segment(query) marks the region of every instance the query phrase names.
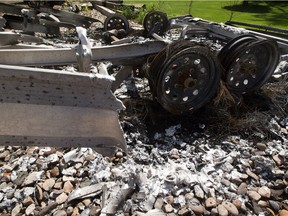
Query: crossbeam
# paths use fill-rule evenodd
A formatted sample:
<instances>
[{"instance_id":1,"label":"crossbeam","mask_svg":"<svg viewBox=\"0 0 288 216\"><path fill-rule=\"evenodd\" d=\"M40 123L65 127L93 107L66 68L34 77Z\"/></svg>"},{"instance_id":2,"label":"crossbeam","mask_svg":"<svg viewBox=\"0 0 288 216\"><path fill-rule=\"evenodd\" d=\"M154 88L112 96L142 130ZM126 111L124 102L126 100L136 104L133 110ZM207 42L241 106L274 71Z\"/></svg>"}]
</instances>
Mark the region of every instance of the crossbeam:
<instances>
[{"instance_id":1,"label":"crossbeam","mask_svg":"<svg viewBox=\"0 0 288 216\"><path fill-rule=\"evenodd\" d=\"M37 66L60 65L73 64L77 62L75 50L70 48L59 48L55 49L0 49L0 64L14 65L31 66ZM107 46L96 47L92 47L92 62L108 61L132 65L136 63L130 59L135 59L147 56L153 54L157 53L167 45L162 41L146 41L146 42L127 44Z\"/></svg>"}]
</instances>

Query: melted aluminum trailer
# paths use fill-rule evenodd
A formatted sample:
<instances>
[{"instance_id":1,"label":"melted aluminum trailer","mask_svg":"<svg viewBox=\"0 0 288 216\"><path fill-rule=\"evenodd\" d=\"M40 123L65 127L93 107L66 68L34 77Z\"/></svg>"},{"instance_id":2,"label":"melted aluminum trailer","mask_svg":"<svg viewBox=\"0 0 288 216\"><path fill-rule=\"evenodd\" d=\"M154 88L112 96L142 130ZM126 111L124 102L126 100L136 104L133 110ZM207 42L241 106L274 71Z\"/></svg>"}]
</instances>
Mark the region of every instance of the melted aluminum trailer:
<instances>
[{"instance_id":1,"label":"melted aluminum trailer","mask_svg":"<svg viewBox=\"0 0 288 216\"><path fill-rule=\"evenodd\" d=\"M56 49L52 48L40 49L0 49L0 75L1 79L0 106L0 116L1 120L0 131L0 143L4 145L30 145L92 147L104 155L112 155L118 150L126 151L126 145L118 119L118 111L124 108L123 104L115 98L111 90L111 86L116 89L123 79L131 73L133 65L143 64L147 57L158 52L165 47L165 43L156 41L148 41L140 43L119 45L103 47L91 47L84 28L77 28L78 35L80 40L79 44L74 48ZM90 73L90 66L92 62L102 62L107 61L127 66L118 72L116 79L108 74L106 64L100 63L98 67L98 73ZM71 72L30 67L26 66L38 66L57 65L78 64L81 72Z\"/></svg>"},{"instance_id":2,"label":"melted aluminum trailer","mask_svg":"<svg viewBox=\"0 0 288 216\"><path fill-rule=\"evenodd\" d=\"M141 42L118 45L97 47L91 47L84 30L80 28L77 29L80 41L77 47L73 48L19 49L0 49L0 72L3 90L0 97L3 106L1 116L9 126L7 131L3 126L0 132L0 136L9 143L18 144L26 140L26 144L38 144L38 140L48 145L59 143L78 145L95 145L108 154L107 148L114 151L118 147L125 151L125 147L117 117L117 110L122 108L110 90L116 90L119 85L135 68L142 69L149 82L153 95L164 108L173 113L180 114L190 112L200 108L214 97L220 85L220 79L227 86L228 90L235 94L243 94L260 88L272 75L279 61L279 55L287 52L287 45L284 40L271 38L267 35L261 35L244 30L189 17L173 18L170 22L170 28L178 27L183 28L180 40L172 42L161 38L156 30L164 19L153 12L150 17L146 18L146 31L152 34L156 41L146 40ZM81 72L90 72L90 66L92 62L100 63L99 72L91 83L87 80L91 75L76 74L42 69L32 69L24 66L41 66L75 64L77 61ZM218 53L212 52L209 46L192 41L194 35L206 35L227 42ZM108 75L106 65L102 62L109 62L123 67L115 76L116 80L112 83L113 78ZM34 117L33 125L41 125L40 129L33 126L33 133L26 129ZM94 110L95 115L85 116L90 109ZM83 81L79 78L71 79L77 75L86 77ZM92 139L89 129L97 131ZM15 117L15 122L9 125L9 119ZM92 121L85 125L86 121L91 117ZM110 124L116 132L111 133ZM80 125L77 125L77 118L84 121L79 121ZM105 125L105 122L110 119L111 123ZM15 131L13 125L19 125ZM17 114L24 110L23 115ZM106 77L103 83L102 76ZM59 117L53 118L59 113ZM58 131L63 127L63 131ZM60 127L56 127L59 123Z\"/></svg>"}]
</instances>

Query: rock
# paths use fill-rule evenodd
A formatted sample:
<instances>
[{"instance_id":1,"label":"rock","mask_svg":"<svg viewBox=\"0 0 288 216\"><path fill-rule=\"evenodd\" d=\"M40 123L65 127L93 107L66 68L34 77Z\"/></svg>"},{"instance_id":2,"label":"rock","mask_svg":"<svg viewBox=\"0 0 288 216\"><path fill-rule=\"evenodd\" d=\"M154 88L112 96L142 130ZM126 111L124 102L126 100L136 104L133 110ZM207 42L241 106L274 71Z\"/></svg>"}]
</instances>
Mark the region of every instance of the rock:
<instances>
[{"instance_id":1,"label":"rock","mask_svg":"<svg viewBox=\"0 0 288 216\"><path fill-rule=\"evenodd\" d=\"M217 206L217 209L219 216L228 216L229 214L228 210L221 204Z\"/></svg>"},{"instance_id":2,"label":"rock","mask_svg":"<svg viewBox=\"0 0 288 216\"><path fill-rule=\"evenodd\" d=\"M95 206L94 204L91 208L91 210L89 214L89 216L99 216L101 212L101 210L100 206Z\"/></svg>"},{"instance_id":3,"label":"rock","mask_svg":"<svg viewBox=\"0 0 288 216\"><path fill-rule=\"evenodd\" d=\"M41 201L43 198L43 193L42 188L38 185L36 185L35 194L36 197L38 201Z\"/></svg>"},{"instance_id":4,"label":"rock","mask_svg":"<svg viewBox=\"0 0 288 216\"><path fill-rule=\"evenodd\" d=\"M67 216L67 213L63 210L58 210L52 214L54 215L52 216Z\"/></svg>"},{"instance_id":5,"label":"rock","mask_svg":"<svg viewBox=\"0 0 288 216\"><path fill-rule=\"evenodd\" d=\"M59 189L61 190L54 190L50 193L49 197L53 199L55 199L64 192L63 189Z\"/></svg>"},{"instance_id":6,"label":"rock","mask_svg":"<svg viewBox=\"0 0 288 216\"><path fill-rule=\"evenodd\" d=\"M62 174L68 176L74 176L77 172L75 168L73 167L69 167L69 168L62 170Z\"/></svg>"},{"instance_id":7,"label":"rock","mask_svg":"<svg viewBox=\"0 0 288 216\"><path fill-rule=\"evenodd\" d=\"M203 199L205 195L204 192L199 185L195 185L194 188L194 192L196 197L202 199Z\"/></svg>"},{"instance_id":8,"label":"rock","mask_svg":"<svg viewBox=\"0 0 288 216\"><path fill-rule=\"evenodd\" d=\"M174 209L170 204L166 204L165 206L164 204L164 211L167 213L173 212L174 210Z\"/></svg>"},{"instance_id":9,"label":"rock","mask_svg":"<svg viewBox=\"0 0 288 216\"><path fill-rule=\"evenodd\" d=\"M235 205L230 202L228 202L226 201L221 204L227 209L230 214L234 215L238 215L239 214L238 210Z\"/></svg>"},{"instance_id":10,"label":"rock","mask_svg":"<svg viewBox=\"0 0 288 216\"><path fill-rule=\"evenodd\" d=\"M277 165L277 166L281 166L283 164L284 160L284 158L278 154L277 154L273 156L273 159Z\"/></svg>"},{"instance_id":11,"label":"rock","mask_svg":"<svg viewBox=\"0 0 288 216\"><path fill-rule=\"evenodd\" d=\"M262 143L257 143L256 146L259 150L264 151L265 151L267 147L266 144Z\"/></svg>"},{"instance_id":12,"label":"rock","mask_svg":"<svg viewBox=\"0 0 288 216\"><path fill-rule=\"evenodd\" d=\"M50 172L51 177L55 177L59 176L60 172L58 167L54 167Z\"/></svg>"},{"instance_id":13,"label":"rock","mask_svg":"<svg viewBox=\"0 0 288 216\"><path fill-rule=\"evenodd\" d=\"M191 210L197 215L200 215L204 213L205 209L202 205L192 205L190 204L188 205Z\"/></svg>"},{"instance_id":14,"label":"rock","mask_svg":"<svg viewBox=\"0 0 288 216\"><path fill-rule=\"evenodd\" d=\"M247 175L258 181L259 180L259 176L258 176L250 170L248 169L247 168L246 173Z\"/></svg>"},{"instance_id":15,"label":"rock","mask_svg":"<svg viewBox=\"0 0 288 216\"><path fill-rule=\"evenodd\" d=\"M144 213L136 211L135 214L136 212L136 216L171 216L169 215L173 216L174 214L175 213L170 213L166 214L166 213L159 209L153 209L151 210L150 210L146 213Z\"/></svg>"},{"instance_id":16,"label":"rock","mask_svg":"<svg viewBox=\"0 0 288 216\"><path fill-rule=\"evenodd\" d=\"M266 198L270 198L271 194L271 190L266 186L263 186L259 188L258 192L261 196Z\"/></svg>"},{"instance_id":17,"label":"rock","mask_svg":"<svg viewBox=\"0 0 288 216\"><path fill-rule=\"evenodd\" d=\"M250 199L255 200L253 201L257 201L260 200L261 196L260 194L259 194L255 191L248 191L247 193Z\"/></svg>"},{"instance_id":18,"label":"rock","mask_svg":"<svg viewBox=\"0 0 288 216\"><path fill-rule=\"evenodd\" d=\"M178 215L181 216L187 216L191 215L191 213L189 209L186 208L188 207L183 207L178 211Z\"/></svg>"},{"instance_id":19,"label":"rock","mask_svg":"<svg viewBox=\"0 0 288 216\"><path fill-rule=\"evenodd\" d=\"M62 178L63 182L70 181L70 182L74 182L75 180L75 178L70 176L65 176L65 174Z\"/></svg>"},{"instance_id":20,"label":"rock","mask_svg":"<svg viewBox=\"0 0 288 216\"><path fill-rule=\"evenodd\" d=\"M229 187L231 183L230 181L224 178L222 180L221 178L221 183L226 186Z\"/></svg>"},{"instance_id":21,"label":"rock","mask_svg":"<svg viewBox=\"0 0 288 216\"><path fill-rule=\"evenodd\" d=\"M25 197L25 198L22 203L24 207L26 207L34 203L34 200L29 196Z\"/></svg>"},{"instance_id":22,"label":"rock","mask_svg":"<svg viewBox=\"0 0 288 216\"><path fill-rule=\"evenodd\" d=\"M207 208L212 208L217 206L217 202L215 198L213 197L211 197L207 199L206 198L205 205Z\"/></svg>"},{"instance_id":23,"label":"rock","mask_svg":"<svg viewBox=\"0 0 288 216\"><path fill-rule=\"evenodd\" d=\"M26 187L24 188L23 189L23 193L25 197L29 196L34 194L35 190L35 188L33 187Z\"/></svg>"},{"instance_id":24,"label":"rock","mask_svg":"<svg viewBox=\"0 0 288 216\"><path fill-rule=\"evenodd\" d=\"M26 186L34 184L36 181L40 180L41 176L42 176L44 171L41 171L37 172L33 172L26 177L22 185L22 186Z\"/></svg>"},{"instance_id":25,"label":"rock","mask_svg":"<svg viewBox=\"0 0 288 216\"><path fill-rule=\"evenodd\" d=\"M42 208L40 212L39 211L39 216L45 216L53 210L58 206L58 203L56 202L51 202L53 203L49 203L46 207Z\"/></svg>"},{"instance_id":26,"label":"rock","mask_svg":"<svg viewBox=\"0 0 288 216\"><path fill-rule=\"evenodd\" d=\"M79 213L79 209L76 207L74 207L73 212L71 216L79 216L80 214Z\"/></svg>"},{"instance_id":27,"label":"rock","mask_svg":"<svg viewBox=\"0 0 288 216\"><path fill-rule=\"evenodd\" d=\"M259 214L264 211L263 210L255 201L252 201L252 203L254 214L257 213L255 214Z\"/></svg>"},{"instance_id":28,"label":"rock","mask_svg":"<svg viewBox=\"0 0 288 216\"><path fill-rule=\"evenodd\" d=\"M123 158L124 155L122 151L117 151L115 155L116 158Z\"/></svg>"},{"instance_id":29,"label":"rock","mask_svg":"<svg viewBox=\"0 0 288 216\"><path fill-rule=\"evenodd\" d=\"M174 203L174 197L170 195L171 196L167 196L166 199L167 203L171 205Z\"/></svg>"},{"instance_id":30,"label":"rock","mask_svg":"<svg viewBox=\"0 0 288 216\"><path fill-rule=\"evenodd\" d=\"M214 216L218 215L217 216L219 215L218 210L217 208L212 208L211 211L211 215L216 215Z\"/></svg>"},{"instance_id":31,"label":"rock","mask_svg":"<svg viewBox=\"0 0 288 216\"><path fill-rule=\"evenodd\" d=\"M11 216L15 216L19 214L22 208L22 205L17 203L13 209L12 208Z\"/></svg>"},{"instance_id":32,"label":"rock","mask_svg":"<svg viewBox=\"0 0 288 216\"><path fill-rule=\"evenodd\" d=\"M58 189L62 189L62 184L64 183L60 182L56 182L53 187L53 188Z\"/></svg>"},{"instance_id":33,"label":"rock","mask_svg":"<svg viewBox=\"0 0 288 216\"><path fill-rule=\"evenodd\" d=\"M55 183L55 180L52 178L48 178L50 179L45 180L42 186L42 188L46 191L50 191L53 187Z\"/></svg>"},{"instance_id":34,"label":"rock","mask_svg":"<svg viewBox=\"0 0 288 216\"><path fill-rule=\"evenodd\" d=\"M6 150L0 154L0 159L2 159L2 160L7 157L10 153L8 150Z\"/></svg>"},{"instance_id":35,"label":"rock","mask_svg":"<svg viewBox=\"0 0 288 216\"><path fill-rule=\"evenodd\" d=\"M74 166L76 170L80 169L82 167L82 163L76 163L78 164L74 164L76 165Z\"/></svg>"},{"instance_id":36,"label":"rock","mask_svg":"<svg viewBox=\"0 0 288 216\"><path fill-rule=\"evenodd\" d=\"M63 189L65 193L70 193L73 189L73 184L69 181L68 181L64 183Z\"/></svg>"},{"instance_id":37,"label":"rock","mask_svg":"<svg viewBox=\"0 0 288 216\"><path fill-rule=\"evenodd\" d=\"M35 209L35 204L34 203L30 205L26 208L25 213L27 215L31 215Z\"/></svg>"},{"instance_id":38,"label":"rock","mask_svg":"<svg viewBox=\"0 0 288 216\"><path fill-rule=\"evenodd\" d=\"M164 203L163 198L162 197L158 197L155 202L154 204L154 208L157 209L162 209L162 207Z\"/></svg>"},{"instance_id":39,"label":"rock","mask_svg":"<svg viewBox=\"0 0 288 216\"><path fill-rule=\"evenodd\" d=\"M54 164L59 162L59 158L57 154L55 153L50 155L46 158L46 162L49 164Z\"/></svg>"},{"instance_id":40,"label":"rock","mask_svg":"<svg viewBox=\"0 0 288 216\"><path fill-rule=\"evenodd\" d=\"M277 204L279 203L273 200L270 200L268 201L271 207L275 212L279 212L280 208L279 204Z\"/></svg>"},{"instance_id":41,"label":"rock","mask_svg":"<svg viewBox=\"0 0 288 216\"><path fill-rule=\"evenodd\" d=\"M61 204L65 202L66 202L67 198L68 200L68 195L67 197L66 193L64 193L60 194L56 199L56 202L59 204Z\"/></svg>"},{"instance_id":42,"label":"rock","mask_svg":"<svg viewBox=\"0 0 288 216\"><path fill-rule=\"evenodd\" d=\"M44 147L46 148L42 148L40 149L38 154L40 155L47 156L51 155L52 154L56 153L56 149L54 147L50 148L52 147Z\"/></svg>"},{"instance_id":43,"label":"rock","mask_svg":"<svg viewBox=\"0 0 288 216\"><path fill-rule=\"evenodd\" d=\"M263 200L259 200L258 203L259 206L262 207L268 207L269 205L269 203L268 202Z\"/></svg>"},{"instance_id":44,"label":"rock","mask_svg":"<svg viewBox=\"0 0 288 216\"><path fill-rule=\"evenodd\" d=\"M242 201L238 199L234 199L232 202L235 206L237 209L241 209L242 203Z\"/></svg>"},{"instance_id":45,"label":"rock","mask_svg":"<svg viewBox=\"0 0 288 216\"><path fill-rule=\"evenodd\" d=\"M271 191L271 196L277 199L281 198L280 197L284 192L284 190L280 189L281 190L276 190L270 189Z\"/></svg>"},{"instance_id":46,"label":"rock","mask_svg":"<svg viewBox=\"0 0 288 216\"><path fill-rule=\"evenodd\" d=\"M288 211L286 210L280 210L279 215L280 216L288 216Z\"/></svg>"},{"instance_id":47,"label":"rock","mask_svg":"<svg viewBox=\"0 0 288 216\"><path fill-rule=\"evenodd\" d=\"M15 190L12 189L12 190L6 192L6 198L8 199L12 199L14 196Z\"/></svg>"},{"instance_id":48,"label":"rock","mask_svg":"<svg viewBox=\"0 0 288 216\"><path fill-rule=\"evenodd\" d=\"M169 152L169 154L172 159L176 159L176 160L180 158L180 157L178 149L175 148L173 149Z\"/></svg>"},{"instance_id":49,"label":"rock","mask_svg":"<svg viewBox=\"0 0 288 216\"><path fill-rule=\"evenodd\" d=\"M85 199L81 202L87 207L90 205L91 201L91 200L87 198L88 199Z\"/></svg>"},{"instance_id":50,"label":"rock","mask_svg":"<svg viewBox=\"0 0 288 216\"><path fill-rule=\"evenodd\" d=\"M247 184L244 182L240 184L237 190L237 192L239 195L243 195L247 193Z\"/></svg>"},{"instance_id":51,"label":"rock","mask_svg":"<svg viewBox=\"0 0 288 216\"><path fill-rule=\"evenodd\" d=\"M73 212L73 207L71 206L69 206L66 210L67 215L70 216ZM91 211L93 211L93 207L92 206Z\"/></svg>"}]
</instances>

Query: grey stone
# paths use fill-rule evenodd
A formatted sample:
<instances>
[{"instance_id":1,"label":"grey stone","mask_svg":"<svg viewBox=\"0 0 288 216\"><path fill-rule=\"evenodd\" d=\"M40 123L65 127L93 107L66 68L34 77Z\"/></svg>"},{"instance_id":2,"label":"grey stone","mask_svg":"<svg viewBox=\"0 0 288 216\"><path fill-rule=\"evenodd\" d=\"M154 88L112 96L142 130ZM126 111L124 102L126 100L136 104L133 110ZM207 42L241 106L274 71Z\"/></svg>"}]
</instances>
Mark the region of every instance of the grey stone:
<instances>
[{"instance_id":1,"label":"grey stone","mask_svg":"<svg viewBox=\"0 0 288 216\"><path fill-rule=\"evenodd\" d=\"M237 216L239 214L238 210L235 205L230 202L226 201L221 204L227 209L230 214Z\"/></svg>"},{"instance_id":2,"label":"grey stone","mask_svg":"<svg viewBox=\"0 0 288 216\"><path fill-rule=\"evenodd\" d=\"M217 202L215 198L213 197L211 197L207 199L206 198L205 205L207 208L212 208L217 206Z\"/></svg>"},{"instance_id":3,"label":"grey stone","mask_svg":"<svg viewBox=\"0 0 288 216\"><path fill-rule=\"evenodd\" d=\"M55 183L55 180L52 178L50 178L46 180L43 182L42 188L46 191L50 191L53 187Z\"/></svg>"},{"instance_id":4,"label":"grey stone","mask_svg":"<svg viewBox=\"0 0 288 216\"><path fill-rule=\"evenodd\" d=\"M271 190L266 186L263 186L259 188L258 192L262 197L266 198L270 198L271 194Z\"/></svg>"},{"instance_id":5,"label":"grey stone","mask_svg":"<svg viewBox=\"0 0 288 216\"><path fill-rule=\"evenodd\" d=\"M13 209L12 208L11 216L15 216L20 213L21 209L22 209L22 205L18 203L17 203Z\"/></svg>"},{"instance_id":6,"label":"grey stone","mask_svg":"<svg viewBox=\"0 0 288 216\"><path fill-rule=\"evenodd\" d=\"M67 216L67 213L63 210L58 210L52 214L54 215L52 216Z\"/></svg>"},{"instance_id":7,"label":"grey stone","mask_svg":"<svg viewBox=\"0 0 288 216\"><path fill-rule=\"evenodd\" d=\"M260 200L261 196L260 194L259 194L255 191L248 191L247 194L249 197L251 199L255 201L256 201Z\"/></svg>"},{"instance_id":8,"label":"grey stone","mask_svg":"<svg viewBox=\"0 0 288 216\"><path fill-rule=\"evenodd\" d=\"M164 211L167 213L173 212L174 210L174 209L170 204L166 204L165 206L164 204Z\"/></svg>"},{"instance_id":9,"label":"grey stone","mask_svg":"<svg viewBox=\"0 0 288 216\"><path fill-rule=\"evenodd\" d=\"M204 192L199 185L195 185L194 188L194 192L196 197L202 199L203 199L205 195Z\"/></svg>"},{"instance_id":10,"label":"grey stone","mask_svg":"<svg viewBox=\"0 0 288 216\"><path fill-rule=\"evenodd\" d=\"M25 213L27 215L31 215L35 209L35 204L34 203L30 205L26 208Z\"/></svg>"},{"instance_id":11,"label":"grey stone","mask_svg":"<svg viewBox=\"0 0 288 216\"><path fill-rule=\"evenodd\" d=\"M228 210L221 204L217 206L217 209L219 216L228 216L229 214Z\"/></svg>"},{"instance_id":12,"label":"grey stone","mask_svg":"<svg viewBox=\"0 0 288 216\"><path fill-rule=\"evenodd\" d=\"M243 184L242 182L238 188L237 192L238 194L242 195L246 194L247 190L247 185L244 181Z\"/></svg>"},{"instance_id":13,"label":"grey stone","mask_svg":"<svg viewBox=\"0 0 288 216\"><path fill-rule=\"evenodd\" d=\"M23 186L27 186L33 184L37 181L40 180L41 176L43 175L44 171L41 171L37 172L33 172L26 177L22 185Z\"/></svg>"},{"instance_id":14,"label":"grey stone","mask_svg":"<svg viewBox=\"0 0 288 216\"><path fill-rule=\"evenodd\" d=\"M202 205L192 205L190 204L188 205L191 210L197 215L200 215L204 213L205 209Z\"/></svg>"}]
</instances>

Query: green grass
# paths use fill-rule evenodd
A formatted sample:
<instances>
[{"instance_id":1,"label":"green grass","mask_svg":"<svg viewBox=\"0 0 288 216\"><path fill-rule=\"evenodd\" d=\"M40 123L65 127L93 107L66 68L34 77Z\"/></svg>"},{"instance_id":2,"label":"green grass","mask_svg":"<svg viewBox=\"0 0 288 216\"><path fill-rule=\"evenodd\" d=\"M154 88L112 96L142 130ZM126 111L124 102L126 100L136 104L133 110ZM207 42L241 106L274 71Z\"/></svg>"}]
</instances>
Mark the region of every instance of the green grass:
<instances>
[{"instance_id":1,"label":"green grass","mask_svg":"<svg viewBox=\"0 0 288 216\"><path fill-rule=\"evenodd\" d=\"M191 14L195 17L197 17L212 21L219 22L224 22L229 21L232 15L232 21L244 22L245 23L255 24L280 28L288 29L288 2L278 2L266 1L256 2L250 1L248 7L242 6L242 1L238 0L230 1L218 1L194 0L192 4L191 10ZM154 7L155 9L159 9L167 13L169 17L188 14L189 12L189 1L155 1L126 0L125 3L144 3L149 8Z\"/></svg>"}]
</instances>

